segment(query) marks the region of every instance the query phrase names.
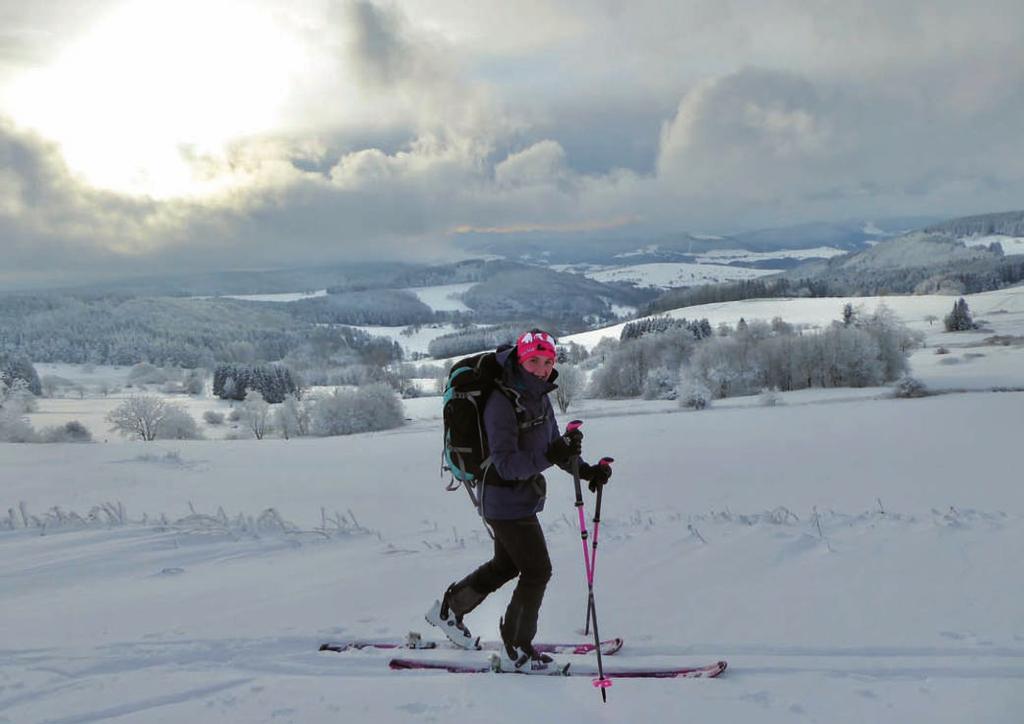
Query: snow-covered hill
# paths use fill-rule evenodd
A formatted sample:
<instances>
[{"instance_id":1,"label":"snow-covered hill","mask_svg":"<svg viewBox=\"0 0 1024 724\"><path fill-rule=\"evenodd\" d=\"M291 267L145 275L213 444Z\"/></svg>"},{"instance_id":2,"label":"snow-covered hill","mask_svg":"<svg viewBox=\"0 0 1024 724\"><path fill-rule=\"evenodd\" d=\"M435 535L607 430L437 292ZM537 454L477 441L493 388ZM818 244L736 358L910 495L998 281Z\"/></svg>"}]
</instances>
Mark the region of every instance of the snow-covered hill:
<instances>
[{"instance_id":1,"label":"snow-covered hill","mask_svg":"<svg viewBox=\"0 0 1024 724\"><path fill-rule=\"evenodd\" d=\"M924 317L949 311L951 297L854 300L870 311L879 300L928 334L929 347L914 354L912 367L933 388L980 390L911 400L888 399L886 389L807 391L782 394L782 406L762 407L752 398L723 401L705 412L684 411L669 402L588 400L565 415L585 420L585 456L614 455L617 469L605 496L596 584L602 634L625 636L627 645L610 663L632 665L729 660L724 677L709 681L616 681L604 705L588 680L390 672L386 652L317 653L322 638L399 636L426 628L421 615L446 585L488 557L491 544L463 492L445 493L437 471L440 432L436 397L407 401L408 424L398 430L343 438L59 445L0 445L0 632L0 722L212 722L631 721L663 721L681 711L693 721L961 723L1016 724L1024 707L1024 627L1019 559L1024 547L1024 486L1019 485L1019 439L1024 420L1024 392L991 392L991 386L1024 388L1022 348L1024 297L1020 288L967 297L975 316L987 320L992 332L946 335ZM569 476L554 471L543 521L555 570L541 616L541 638L581 639L586 594ZM774 317L820 326L837 316L845 299L752 301L683 312L717 321ZM511 589L497 592L466 620L476 633L492 639ZM997 333L1009 344L982 345ZM933 353L943 339L950 354Z\"/></svg>"}]
</instances>

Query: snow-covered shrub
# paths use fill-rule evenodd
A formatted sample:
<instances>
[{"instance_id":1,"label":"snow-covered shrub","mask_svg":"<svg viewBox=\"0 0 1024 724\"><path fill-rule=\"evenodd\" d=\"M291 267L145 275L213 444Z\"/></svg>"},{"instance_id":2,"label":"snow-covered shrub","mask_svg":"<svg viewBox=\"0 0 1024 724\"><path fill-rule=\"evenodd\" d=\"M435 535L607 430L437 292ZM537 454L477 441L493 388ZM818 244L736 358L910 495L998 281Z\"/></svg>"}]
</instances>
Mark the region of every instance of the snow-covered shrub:
<instances>
[{"instance_id":1,"label":"snow-covered shrub","mask_svg":"<svg viewBox=\"0 0 1024 724\"><path fill-rule=\"evenodd\" d=\"M701 344L688 328L673 328L665 332L646 334L641 337L622 342L605 356L605 361L593 374L591 382L591 396L599 398L615 398L638 397L642 395L648 373L653 369L664 367L670 370L678 370L682 363L688 360L693 350ZM597 347L590 360L597 357Z\"/></svg>"},{"instance_id":2,"label":"snow-covered shrub","mask_svg":"<svg viewBox=\"0 0 1024 724\"><path fill-rule=\"evenodd\" d=\"M186 375L182 385L183 391L187 394L194 396L202 395L205 389L205 382L206 374L205 370L199 369L191 369Z\"/></svg>"},{"instance_id":3,"label":"snow-covered shrub","mask_svg":"<svg viewBox=\"0 0 1024 724\"><path fill-rule=\"evenodd\" d=\"M943 346L940 346L936 348L935 353L937 355L942 355L949 354L949 349Z\"/></svg>"},{"instance_id":4,"label":"snow-covered shrub","mask_svg":"<svg viewBox=\"0 0 1024 724\"><path fill-rule=\"evenodd\" d=\"M8 403L0 408L0 442L24 443L36 441L36 434L32 426L17 406Z\"/></svg>"},{"instance_id":5,"label":"snow-covered shrub","mask_svg":"<svg viewBox=\"0 0 1024 724\"><path fill-rule=\"evenodd\" d=\"M206 410L203 415L203 420L208 424L214 426L222 425L224 423L225 417L224 413L211 410Z\"/></svg>"},{"instance_id":6,"label":"snow-covered shrub","mask_svg":"<svg viewBox=\"0 0 1024 724\"><path fill-rule=\"evenodd\" d=\"M691 408L695 410L702 410L711 406L712 396L711 391L703 381L691 374L684 373L678 388L678 399L681 406L687 408Z\"/></svg>"},{"instance_id":7,"label":"snow-covered shrub","mask_svg":"<svg viewBox=\"0 0 1024 724\"><path fill-rule=\"evenodd\" d=\"M228 420L231 422L240 422L242 414L240 408L233 408L228 415Z\"/></svg>"},{"instance_id":8,"label":"snow-covered shrub","mask_svg":"<svg viewBox=\"0 0 1024 724\"><path fill-rule=\"evenodd\" d=\"M677 383L677 375L666 367L658 367L649 371L645 380L642 395L645 400L673 400L678 398Z\"/></svg>"},{"instance_id":9,"label":"snow-covered shrub","mask_svg":"<svg viewBox=\"0 0 1024 724\"><path fill-rule=\"evenodd\" d=\"M156 439L193 440L202 438L197 422L182 406L175 404L168 404L166 411L157 431Z\"/></svg>"},{"instance_id":10,"label":"snow-covered shrub","mask_svg":"<svg viewBox=\"0 0 1024 724\"><path fill-rule=\"evenodd\" d=\"M44 428L40 433L40 438L43 442L52 443L71 443L92 442L92 434L82 423L76 420L72 420L61 426Z\"/></svg>"},{"instance_id":11,"label":"snow-covered shrub","mask_svg":"<svg viewBox=\"0 0 1024 724\"><path fill-rule=\"evenodd\" d=\"M128 375L128 381L135 385L159 384L163 384L169 381L170 377L166 371L152 364L144 362L132 366Z\"/></svg>"},{"instance_id":12,"label":"snow-covered shrub","mask_svg":"<svg viewBox=\"0 0 1024 724\"><path fill-rule=\"evenodd\" d=\"M893 397L904 399L924 397L928 395L928 390L926 384L915 378L910 376L906 376L897 381L893 388Z\"/></svg>"},{"instance_id":13,"label":"snow-covered shrub","mask_svg":"<svg viewBox=\"0 0 1024 724\"><path fill-rule=\"evenodd\" d=\"M758 404L763 407L775 407L784 404L781 396L777 389L771 388L765 388L762 391L758 399Z\"/></svg>"},{"instance_id":14,"label":"snow-covered shrub","mask_svg":"<svg viewBox=\"0 0 1024 724\"><path fill-rule=\"evenodd\" d=\"M283 402L276 406L274 410L274 426L286 440L292 437L306 436L310 434L311 414L310 406L299 400L294 395L287 395Z\"/></svg>"},{"instance_id":15,"label":"snow-covered shrub","mask_svg":"<svg viewBox=\"0 0 1024 724\"><path fill-rule=\"evenodd\" d=\"M31 391L29 383L21 378L16 378L0 387L0 405L6 405L18 410L22 414L35 411L39 408L36 397Z\"/></svg>"},{"instance_id":16,"label":"snow-covered shrub","mask_svg":"<svg viewBox=\"0 0 1024 724\"><path fill-rule=\"evenodd\" d=\"M402 404L391 388L381 383L353 390L341 389L316 399L312 407L311 416L311 433L318 436L328 436L352 434L377 430L389 429L400 426L403 422L404 416Z\"/></svg>"}]
</instances>

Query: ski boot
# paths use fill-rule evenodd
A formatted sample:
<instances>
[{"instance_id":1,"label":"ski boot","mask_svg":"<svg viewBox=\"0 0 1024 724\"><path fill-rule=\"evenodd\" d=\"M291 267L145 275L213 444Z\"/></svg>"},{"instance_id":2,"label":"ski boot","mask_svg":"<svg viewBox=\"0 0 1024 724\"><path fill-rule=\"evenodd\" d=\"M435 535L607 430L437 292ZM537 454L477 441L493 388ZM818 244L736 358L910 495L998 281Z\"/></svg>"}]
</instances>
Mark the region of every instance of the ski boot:
<instances>
[{"instance_id":1,"label":"ski boot","mask_svg":"<svg viewBox=\"0 0 1024 724\"><path fill-rule=\"evenodd\" d=\"M450 610L449 603L451 588L450 586L440 601L436 600L432 606L425 615L425 620L432 625L440 629L447 639L459 648L468 650L479 649L479 637L474 637L462 621L462 616L457 615Z\"/></svg>"}]
</instances>

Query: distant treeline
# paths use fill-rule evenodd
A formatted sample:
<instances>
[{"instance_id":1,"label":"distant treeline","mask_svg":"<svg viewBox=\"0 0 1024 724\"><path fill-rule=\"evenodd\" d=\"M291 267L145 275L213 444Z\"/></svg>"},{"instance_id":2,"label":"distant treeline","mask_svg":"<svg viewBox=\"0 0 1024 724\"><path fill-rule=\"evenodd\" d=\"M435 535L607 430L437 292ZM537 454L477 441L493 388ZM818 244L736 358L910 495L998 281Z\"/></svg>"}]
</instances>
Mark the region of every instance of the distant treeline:
<instances>
[{"instance_id":1,"label":"distant treeline","mask_svg":"<svg viewBox=\"0 0 1024 724\"><path fill-rule=\"evenodd\" d=\"M959 237L976 235L977 236L1002 235L1017 237L1024 237L1024 210L1000 213L979 215L964 217L929 227L924 231L944 233Z\"/></svg>"},{"instance_id":2,"label":"distant treeline","mask_svg":"<svg viewBox=\"0 0 1024 724\"><path fill-rule=\"evenodd\" d=\"M251 302L228 299L134 298L111 295L89 296L0 294L0 353L16 354L36 362L94 363L126 366L144 362L165 366L213 368L219 362L277 361L296 354L340 358L350 363L360 362L380 364L401 360L401 347L388 340L346 327L329 327L295 318L288 305Z\"/></svg>"}]
</instances>

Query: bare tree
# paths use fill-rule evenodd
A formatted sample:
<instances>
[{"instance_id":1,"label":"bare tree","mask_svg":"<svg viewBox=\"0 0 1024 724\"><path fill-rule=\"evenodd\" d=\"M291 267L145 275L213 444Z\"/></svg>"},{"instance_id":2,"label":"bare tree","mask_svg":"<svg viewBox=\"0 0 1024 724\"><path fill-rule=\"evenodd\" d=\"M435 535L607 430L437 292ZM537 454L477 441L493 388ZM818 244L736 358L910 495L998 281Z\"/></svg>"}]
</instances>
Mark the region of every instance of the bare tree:
<instances>
[{"instance_id":1,"label":"bare tree","mask_svg":"<svg viewBox=\"0 0 1024 724\"><path fill-rule=\"evenodd\" d=\"M157 436L161 426L168 413L168 405L162 398L146 395L136 395L128 398L106 415L106 420L112 424L111 431L116 431L125 436L136 436L145 441L153 441Z\"/></svg>"},{"instance_id":2,"label":"bare tree","mask_svg":"<svg viewBox=\"0 0 1024 724\"><path fill-rule=\"evenodd\" d=\"M582 395L586 382L586 376L578 367L571 365L565 365L558 368L558 387L555 394L557 404L562 414L566 413L572 403Z\"/></svg>"},{"instance_id":3,"label":"bare tree","mask_svg":"<svg viewBox=\"0 0 1024 724\"><path fill-rule=\"evenodd\" d=\"M264 399L263 395L257 390L250 390L246 395L243 405L242 418L249 429L253 432L256 439L262 440L269 428L271 413L269 404Z\"/></svg>"}]
</instances>

